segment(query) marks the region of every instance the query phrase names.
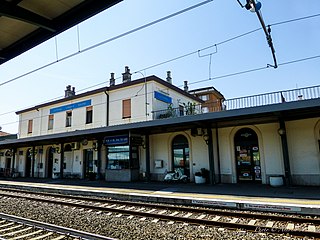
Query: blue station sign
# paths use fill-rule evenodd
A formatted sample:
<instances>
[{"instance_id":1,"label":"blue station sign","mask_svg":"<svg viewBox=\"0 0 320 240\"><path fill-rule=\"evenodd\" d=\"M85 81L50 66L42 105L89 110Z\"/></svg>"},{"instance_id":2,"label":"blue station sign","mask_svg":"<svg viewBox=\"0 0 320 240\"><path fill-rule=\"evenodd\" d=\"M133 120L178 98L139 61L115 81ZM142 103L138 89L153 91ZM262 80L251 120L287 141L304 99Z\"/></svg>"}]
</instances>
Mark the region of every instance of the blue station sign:
<instances>
[{"instance_id":1,"label":"blue station sign","mask_svg":"<svg viewBox=\"0 0 320 240\"><path fill-rule=\"evenodd\" d=\"M172 103L172 98L164 94L157 91L155 91L154 94L154 98L161 101L169 104Z\"/></svg>"},{"instance_id":2,"label":"blue station sign","mask_svg":"<svg viewBox=\"0 0 320 240\"><path fill-rule=\"evenodd\" d=\"M104 144L107 145L111 146L118 145L124 145L129 144L129 136L127 135L123 135L119 136L115 136L105 137L104 140Z\"/></svg>"},{"instance_id":3,"label":"blue station sign","mask_svg":"<svg viewBox=\"0 0 320 240\"><path fill-rule=\"evenodd\" d=\"M57 112L62 112L75 109L78 108L89 106L91 106L91 99L89 100L87 100L79 102L66 105L50 109L50 114L59 113Z\"/></svg>"}]
</instances>

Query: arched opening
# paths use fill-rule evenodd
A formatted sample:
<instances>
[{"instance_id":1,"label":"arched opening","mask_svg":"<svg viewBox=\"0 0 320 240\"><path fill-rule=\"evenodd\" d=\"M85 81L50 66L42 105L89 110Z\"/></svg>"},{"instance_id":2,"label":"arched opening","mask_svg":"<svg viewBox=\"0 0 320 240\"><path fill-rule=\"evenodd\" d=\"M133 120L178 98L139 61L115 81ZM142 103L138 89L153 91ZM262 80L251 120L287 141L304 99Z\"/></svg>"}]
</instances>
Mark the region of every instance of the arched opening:
<instances>
[{"instance_id":1,"label":"arched opening","mask_svg":"<svg viewBox=\"0 0 320 240\"><path fill-rule=\"evenodd\" d=\"M259 146L258 141L258 137L254 130L247 128L242 128L235 134L234 141L236 161L237 182L256 182L261 183L262 178L261 177L261 168Z\"/></svg>"},{"instance_id":2,"label":"arched opening","mask_svg":"<svg viewBox=\"0 0 320 240\"><path fill-rule=\"evenodd\" d=\"M4 176L10 177L12 172L12 156L13 154L11 150L7 150L5 153L5 163Z\"/></svg>"},{"instance_id":3,"label":"arched opening","mask_svg":"<svg viewBox=\"0 0 320 240\"><path fill-rule=\"evenodd\" d=\"M190 163L189 146L188 141L186 137L182 135L178 135L173 139L172 144L172 158L173 170L181 170L182 174L185 174L190 180Z\"/></svg>"}]
</instances>

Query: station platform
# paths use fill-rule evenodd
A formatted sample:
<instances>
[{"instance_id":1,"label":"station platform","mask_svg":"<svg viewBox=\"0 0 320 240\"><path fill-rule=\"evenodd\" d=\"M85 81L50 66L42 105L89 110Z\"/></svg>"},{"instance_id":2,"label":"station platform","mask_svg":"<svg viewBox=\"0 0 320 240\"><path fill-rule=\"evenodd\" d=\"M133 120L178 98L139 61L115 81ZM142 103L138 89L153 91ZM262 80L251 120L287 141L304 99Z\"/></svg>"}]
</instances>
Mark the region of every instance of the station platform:
<instances>
[{"instance_id":1,"label":"station platform","mask_svg":"<svg viewBox=\"0 0 320 240\"><path fill-rule=\"evenodd\" d=\"M163 203L201 206L217 208L229 208L245 210L251 210L275 212L304 214L320 216L320 188L308 186L290 186L272 187L268 185L256 184L218 184L212 185L208 184L180 183L146 182L115 182L63 179L37 179L15 178L13 179L0 179L0 188L6 188L8 187L22 189L67 194L75 194L85 196L100 196L124 200L134 200Z\"/></svg>"}]
</instances>

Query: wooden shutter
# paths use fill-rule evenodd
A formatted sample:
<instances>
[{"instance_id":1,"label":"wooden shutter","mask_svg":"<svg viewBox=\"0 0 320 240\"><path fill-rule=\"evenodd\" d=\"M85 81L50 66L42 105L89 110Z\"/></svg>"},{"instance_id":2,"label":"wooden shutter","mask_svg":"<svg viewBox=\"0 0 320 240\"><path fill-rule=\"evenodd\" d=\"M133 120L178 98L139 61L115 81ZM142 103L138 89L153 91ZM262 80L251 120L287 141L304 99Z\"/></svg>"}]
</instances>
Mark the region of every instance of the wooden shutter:
<instances>
[{"instance_id":1,"label":"wooden shutter","mask_svg":"<svg viewBox=\"0 0 320 240\"><path fill-rule=\"evenodd\" d=\"M28 123L28 133L32 133L32 132L33 128L32 130L33 126L33 120L29 120Z\"/></svg>"},{"instance_id":2,"label":"wooden shutter","mask_svg":"<svg viewBox=\"0 0 320 240\"><path fill-rule=\"evenodd\" d=\"M131 116L131 99L127 99L122 101L123 105L122 108L122 112L123 118L130 118Z\"/></svg>"}]
</instances>

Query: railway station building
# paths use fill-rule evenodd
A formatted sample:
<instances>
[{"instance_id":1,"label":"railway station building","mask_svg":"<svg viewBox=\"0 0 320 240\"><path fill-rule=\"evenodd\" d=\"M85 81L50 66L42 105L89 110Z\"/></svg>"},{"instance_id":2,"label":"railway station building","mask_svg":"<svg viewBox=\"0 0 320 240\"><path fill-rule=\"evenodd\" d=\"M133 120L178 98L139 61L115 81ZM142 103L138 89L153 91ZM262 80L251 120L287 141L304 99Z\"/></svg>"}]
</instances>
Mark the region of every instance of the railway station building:
<instances>
[{"instance_id":1,"label":"railway station building","mask_svg":"<svg viewBox=\"0 0 320 240\"><path fill-rule=\"evenodd\" d=\"M320 86L289 90L231 99L225 99L223 95L213 87L190 90L186 81L183 90L174 85L169 71L165 80L155 76L147 76L132 81L130 69L126 67L120 84L115 84L115 76L111 74L109 86L78 94L72 86L67 87L63 98L16 112L19 117L18 138L0 140L0 176L42 178L56 178L103 179L107 181L162 181L167 171L177 170L188 176L189 182L194 182L198 172L207 173L206 177L207 183L235 183L250 182L260 184L270 184L270 179L277 178L283 179L284 184L320 186Z\"/></svg>"}]
</instances>

